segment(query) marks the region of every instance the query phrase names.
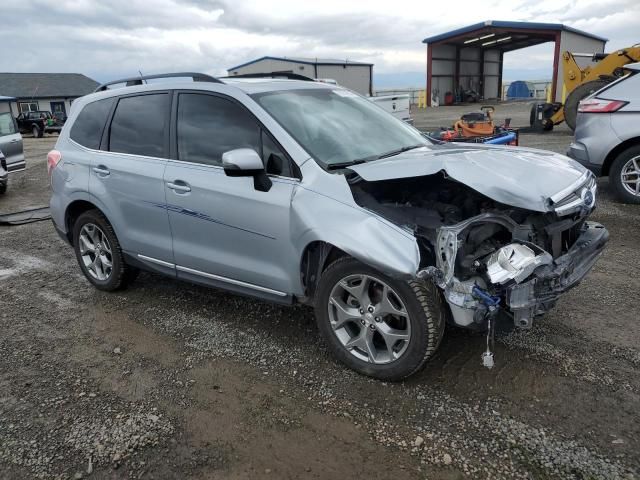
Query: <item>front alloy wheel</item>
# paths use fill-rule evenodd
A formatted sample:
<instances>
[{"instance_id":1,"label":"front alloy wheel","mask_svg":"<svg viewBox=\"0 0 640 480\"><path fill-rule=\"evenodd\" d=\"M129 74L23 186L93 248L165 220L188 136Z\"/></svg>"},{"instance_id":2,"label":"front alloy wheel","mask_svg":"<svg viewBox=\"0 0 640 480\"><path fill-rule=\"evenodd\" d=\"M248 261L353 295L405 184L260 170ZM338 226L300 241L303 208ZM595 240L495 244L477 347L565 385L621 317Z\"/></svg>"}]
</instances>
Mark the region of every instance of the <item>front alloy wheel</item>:
<instances>
[{"instance_id":1,"label":"front alloy wheel","mask_svg":"<svg viewBox=\"0 0 640 480\"><path fill-rule=\"evenodd\" d=\"M330 295L328 305L330 322L334 334L345 349L358 359L376 364L386 364L398 359L405 353L411 337L411 326L406 307L396 292L388 285L377 278L364 274L346 276L336 284Z\"/></svg>"},{"instance_id":2,"label":"front alloy wheel","mask_svg":"<svg viewBox=\"0 0 640 480\"><path fill-rule=\"evenodd\" d=\"M329 348L337 359L357 372L382 380L396 381L407 377L420 370L437 349L444 331L445 317L448 313L442 294L434 284L416 280L406 281L393 278L350 257L342 257L330 264L322 273L315 292L315 311L319 330Z\"/></svg>"}]
</instances>

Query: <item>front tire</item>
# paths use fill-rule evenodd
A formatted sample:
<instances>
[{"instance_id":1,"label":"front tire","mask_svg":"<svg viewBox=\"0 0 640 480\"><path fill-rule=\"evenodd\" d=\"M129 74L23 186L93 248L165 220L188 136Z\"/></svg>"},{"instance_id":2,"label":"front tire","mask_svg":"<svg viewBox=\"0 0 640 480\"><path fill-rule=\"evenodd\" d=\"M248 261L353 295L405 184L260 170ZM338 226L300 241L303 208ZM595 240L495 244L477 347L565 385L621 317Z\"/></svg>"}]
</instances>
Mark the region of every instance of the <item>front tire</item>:
<instances>
[{"instance_id":1,"label":"front tire","mask_svg":"<svg viewBox=\"0 0 640 480\"><path fill-rule=\"evenodd\" d=\"M615 194L616 198L622 202L632 204L640 204L640 144L629 148L620 153L615 159L612 164L609 173L609 181Z\"/></svg>"},{"instance_id":2,"label":"front tire","mask_svg":"<svg viewBox=\"0 0 640 480\"><path fill-rule=\"evenodd\" d=\"M119 242L112 227L104 215L99 210L90 210L81 214L76 220L73 227L73 243L77 260L82 271L85 276L93 286L100 290L113 291L125 288L135 277L138 271L125 263Z\"/></svg>"},{"instance_id":3,"label":"front tire","mask_svg":"<svg viewBox=\"0 0 640 480\"><path fill-rule=\"evenodd\" d=\"M315 299L315 312L319 330L329 348L337 359L350 368L362 374L386 381L396 381L401 380L419 371L438 348L444 332L446 309L441 294L435 285L429 282L415 281L408 282L394 279L349 257L343 257L330 264L320 278Z\"/></svg>"}]
</instances>

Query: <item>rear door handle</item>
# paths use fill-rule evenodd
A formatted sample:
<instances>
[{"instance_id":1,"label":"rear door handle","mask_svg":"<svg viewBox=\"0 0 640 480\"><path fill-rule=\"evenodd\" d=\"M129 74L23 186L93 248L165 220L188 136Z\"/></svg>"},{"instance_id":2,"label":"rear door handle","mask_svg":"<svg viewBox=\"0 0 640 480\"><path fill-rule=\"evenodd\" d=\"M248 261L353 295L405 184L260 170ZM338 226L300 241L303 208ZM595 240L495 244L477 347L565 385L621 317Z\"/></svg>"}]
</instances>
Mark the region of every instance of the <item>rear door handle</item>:
<instances>
[{"instance_id":1,"label":"rear door handle","mask_svg":"<svg viewBox=\"0 0 640 480\"><path fill-rule=\"evenodd\" d=\"M100 176L108 176L110 173L109 169L106 167L102 165L100 165L98 166L93 168L93 171Z\"/></svg>"},{"instance_id":2,"label":"rear door handle","mask_svg":"<svg viewBox=\"0 0 640 480\"><path fill-rule=\"evenodd\" d=\"M177 193L186 193L191 191L191 187L185 182L180 180L176 180L173 182L167 182L167 187L173 190Z\"/></svg>"}]
</instances>

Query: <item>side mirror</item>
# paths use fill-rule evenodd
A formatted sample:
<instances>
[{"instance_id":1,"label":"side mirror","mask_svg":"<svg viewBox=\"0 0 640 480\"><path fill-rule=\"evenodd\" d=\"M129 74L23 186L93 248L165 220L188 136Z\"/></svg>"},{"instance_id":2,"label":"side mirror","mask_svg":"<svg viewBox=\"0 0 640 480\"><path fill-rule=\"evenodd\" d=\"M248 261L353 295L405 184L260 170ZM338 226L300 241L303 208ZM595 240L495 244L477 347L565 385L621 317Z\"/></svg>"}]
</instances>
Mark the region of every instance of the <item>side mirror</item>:
<instances>
[{"instance_id":1,"label":"side mirror","mask_svg":"<svg viewBox=\"0 0 640 480\"><path fill-rule=\"evenodd\" d=\"M272 183L266 173L264 165L261 158L255 150L248 148L239 148L223 153L222 158L223 167L226 175L231 176L250 176L254 178L254 189L265 192L270 190Z\"/></svg>"}]
</instances>

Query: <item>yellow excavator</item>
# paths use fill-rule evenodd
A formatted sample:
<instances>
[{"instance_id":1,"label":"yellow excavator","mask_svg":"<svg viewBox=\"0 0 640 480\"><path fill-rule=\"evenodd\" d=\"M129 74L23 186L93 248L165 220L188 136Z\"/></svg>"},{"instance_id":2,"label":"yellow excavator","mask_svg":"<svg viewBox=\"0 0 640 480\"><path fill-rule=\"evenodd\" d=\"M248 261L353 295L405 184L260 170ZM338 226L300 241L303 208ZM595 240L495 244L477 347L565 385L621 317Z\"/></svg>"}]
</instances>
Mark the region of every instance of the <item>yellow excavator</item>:
<instances>
[{"instance_id":1,"label":"yellow excavator","mask_svg":"<svg viewBox=\"0 0 640 480\"><path fill-rule=\"evenodd\" d=\"M640 62L640 43L629 48L624 48L611 53L581 54L576 54L566 51L562 54L564 90L567 96L564 103L536 103L532 106L530 118L530 126L546 131L552 130L554 125L557 125L565 121L571 130L575 130L578 105L580 101L609 83L624 75L624 65ZM576 57L589 56L595 64L584 68L580 67L576 61Z\"/></svg>"}]
</instances>

